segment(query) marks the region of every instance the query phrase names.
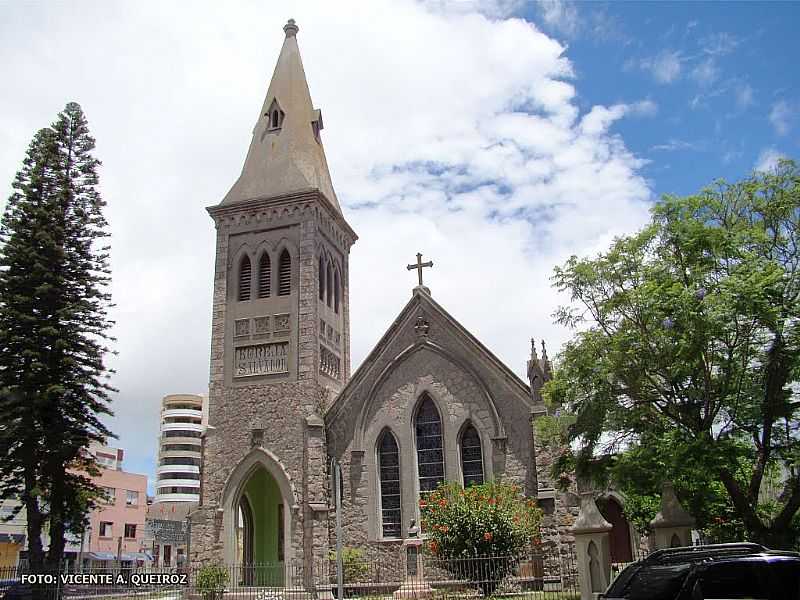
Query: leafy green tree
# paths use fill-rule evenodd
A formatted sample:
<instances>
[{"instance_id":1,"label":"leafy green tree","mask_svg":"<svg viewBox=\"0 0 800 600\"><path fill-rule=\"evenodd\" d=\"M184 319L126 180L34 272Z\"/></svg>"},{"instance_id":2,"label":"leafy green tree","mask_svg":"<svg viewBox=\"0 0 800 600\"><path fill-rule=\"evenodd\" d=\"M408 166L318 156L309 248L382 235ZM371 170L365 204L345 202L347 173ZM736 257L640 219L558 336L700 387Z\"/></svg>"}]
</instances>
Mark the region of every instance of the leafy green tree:
<instances>
[{"instance_id":1,"label":"leafy green tree","mask_svg":"<svg viewBox=\"0 0 800 600\"><path fill-rule=\"evenodd\" d=\"M669 463L673 477L711 482L726 494L725 504L752 539L780 549L791 547L796 540L795 517L800 507L798 416L798 383L800 372L800 173L794 161L783 161L770 173L756 173L735 185L722 182L689 197L666 196L652 208L652 222L638 234L616 239L608 251L590 260L573 257L553 275L556 288L570 294L572 303L556 312L557 321L578 331L560 355L554 379L544 389L549 401L575 416L568 436L577 453L564 453L554 466L558 473L569 469L573 460L579 473L610 470L615 461L603 459L629 449L632 457ZM783 490L768 502L762 495L766 475L775 468L784 471ZM631 482L631 469L619 468L623 486ZM703 517L698 505L712 501L708 498L694 506L695 516Z\"/></svg>"},{"instance_id":2,"label":"leafy green tree","mask_svg":"<svg viewBox=\"0 0 800 600\"><path fill-rule=\"evenodd\" d=\"M85 511L98 491L88 478L97 468L84 451L89 443L113 437L99 417L111 414L108 407L112 390L104 363L110 324L106 311L110 307L108 249L104 244L106 222L102 213L104 203L97 190L99 161L91 155L95 145L79 104L69 103L51 126L35 134L16 179L0 225L0 412L0 498L19 497L27 513L30 566L34 569L56 568L62 560L66 533L82 526ZM44 526L49 525L50 545L46 556L39 538Z\"/></svg>"},{"instance_id":3,"label":"leafy green tree","mask_svg":"<svg viewBox=\"0 0 800 600\"><path fill-rule=\"evenodd\" d=\"M534 501L523 497L519 486L501 482L489 482L464 489L459 484L444 482L435 490L420 500L422 530L428 535L428 548L433 555L445 561L441 565L458 577L477 580L482 586L485 595L490 595L499 582L513 566L515 555L538 538L542 512L536 506Z\"/></svg>"}]
</instances>

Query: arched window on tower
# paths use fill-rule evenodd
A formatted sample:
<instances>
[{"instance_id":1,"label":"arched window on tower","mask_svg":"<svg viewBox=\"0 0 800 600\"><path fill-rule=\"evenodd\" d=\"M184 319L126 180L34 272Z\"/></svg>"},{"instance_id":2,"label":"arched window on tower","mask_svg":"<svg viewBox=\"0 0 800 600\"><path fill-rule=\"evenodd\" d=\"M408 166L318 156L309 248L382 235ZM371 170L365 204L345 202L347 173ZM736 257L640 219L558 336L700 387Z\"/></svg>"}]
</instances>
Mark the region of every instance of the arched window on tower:
<instances>
[{"instance_id":1,"label":"arched window on tower","mask_svg":"<svg viewBox=\"0 0 800 600\"><path fill-rule=\"evenodd\" d=\"M419 405L415 419L415 432L420 494L423 495L435 489L444 479L444 466L442 428L441 418L437 409L430 397L425 395Z\"/></svg>"},{"instance_id":2,"label":"arched window on tower","mask_svg":"<svg viewBox=\"0 0 800 600\"><path fill-rule=\"evenodd\" d=\"M334 310L337 315L339 312L339 307L341 292L341 285L339 272L338 267L334 273Z\"/></svg>"},{"instance_id":3,"label":"arched window on tower","mask_svg":"<svg viewBox=\"0 0 800 600\"><path fill-rule=\"evenodd\" d=\"M471 485L478 485L484 482L483 462L481 442L479 435L475 427L470 423L464 428L461 438L461 460L463 479L463 485L465 488Z\"/></svg>"},{"instance_id":4,"label":"arched window on tower","mask_svg":"<svg viewBox=\"0 0 800 600\"><path fill-rule=\"evenodd\" d=\"M278 110L273 110L272 115L272 127L275 128L279 127L279 114Z\"/></svg>"},{"instance_id":5,"label":"arched window on tower","mask_svg":"<svg viewBox=\"0 0 800 600\"><path fill-rule=\"evenodd\" d=\"M268 298L271 294L271 261L267 252L263 252L259 261L258 284L258 298Z\"/></svg>"},{"instance_id":6,"label":"arched window on tower","mask_svg":"<svg viewBox=\"0 0 800 600\"><path fill-rule=\"evenodd\" d=\"M333 267L331 263L328 263L327 270L327 296L326 303L328 307L332 307L333 297Z\"/></svg>"},{"instance_id":7,"label":"arched window on tower","mask_svg":"<svg viewBox=\"0 0 800 600\"><path fill-rule=\"evenodd\" d=\"M383 538L398 538L401 534L401 505L399 451L397 443L391 432L387 428L380 437L377 448L378 456L380 491L380 509L382 534Z\"/></svg>"},{"instance_id":8,"label":"arched window on tower","mask_svg":"<svg viewBox=\"0 0 800 600\"><path fill-rule=\"evenodd\" d=\"M288 250L284 249L281 254L279 260L278 285L278 296L284 296L291 294L291 257Z\"/></svg>"},{"instance_id":9,"label":"arched window on tower","mask_svg":"<svg viewBox=\"0 0 800 600\"><path fill-rule=\"evenodd\" d=\"M325 274L326 270L322 255L321 257L320 255L319 262L318 284L319 290L319 300L324 302L325 296L326 279Z\"/></svg>"},{"instance_id":10,"label":"arched window on tower","mask_svg":"<svg viewBox=\"0 0 800 600\"><path fill-rule=\"evenodd\" d=\"M252 276L251 269L251 263L249 257L246 255L242 257L239 267L238 296L238 301L246 301L250 300L251 294L251 280Z\"/></svg>"}]
</instances>

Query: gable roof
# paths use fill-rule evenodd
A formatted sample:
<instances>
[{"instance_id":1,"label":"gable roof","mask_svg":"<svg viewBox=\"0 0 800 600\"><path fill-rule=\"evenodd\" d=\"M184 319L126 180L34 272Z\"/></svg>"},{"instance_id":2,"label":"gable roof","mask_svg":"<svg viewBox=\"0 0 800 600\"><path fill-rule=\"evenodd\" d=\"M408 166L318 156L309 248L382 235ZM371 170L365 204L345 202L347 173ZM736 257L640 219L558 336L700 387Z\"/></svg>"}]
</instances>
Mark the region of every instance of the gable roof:
<instances>
[{"instance_id":1,"label":"gable roof","mask_svg":"<svg viewBox=\"0 0 800 600\"><path fill-rule=\"evenodd\" d=\"M390 346L392 341L397 338L421 310L427 314L436 315L445 321L451 331L469 348L480 356L500 375L504 377L509 385L517 390L529 406L533 408L530 387L461 324L445 309L431 297L429 289L423 286L416 286L413 291L412 297L350 379L326 412L325 417L326 425L331 423L347 403L354 390L365 380Z\"/></svg>"}]
</instances>

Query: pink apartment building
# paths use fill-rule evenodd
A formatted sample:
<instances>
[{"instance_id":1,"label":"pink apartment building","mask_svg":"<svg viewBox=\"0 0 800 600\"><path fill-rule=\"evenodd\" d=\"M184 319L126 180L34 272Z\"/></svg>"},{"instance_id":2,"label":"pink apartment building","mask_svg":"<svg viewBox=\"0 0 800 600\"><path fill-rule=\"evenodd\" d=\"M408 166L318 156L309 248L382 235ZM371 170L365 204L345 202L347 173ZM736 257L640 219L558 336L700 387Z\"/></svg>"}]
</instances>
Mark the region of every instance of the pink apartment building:
<instances>
[{"instance_id":1,"label":"pink apartment building","mask_svg":"<svg viewBox=\"0 0 800 600\"><path fill-rule=\"evenodd\" d=\"M100 476L93 478L94 483L105 490L107 501L98 505L90 514L90 527L85 538L84 559L90 561L97 566L108 566L119 557L124 566L134 566L150 559L144 548L145 521L147 510L147 475L130 473L119 470L100 469ZM102 561L109 561L106 565Z\"/></svg>"}]
</instances>

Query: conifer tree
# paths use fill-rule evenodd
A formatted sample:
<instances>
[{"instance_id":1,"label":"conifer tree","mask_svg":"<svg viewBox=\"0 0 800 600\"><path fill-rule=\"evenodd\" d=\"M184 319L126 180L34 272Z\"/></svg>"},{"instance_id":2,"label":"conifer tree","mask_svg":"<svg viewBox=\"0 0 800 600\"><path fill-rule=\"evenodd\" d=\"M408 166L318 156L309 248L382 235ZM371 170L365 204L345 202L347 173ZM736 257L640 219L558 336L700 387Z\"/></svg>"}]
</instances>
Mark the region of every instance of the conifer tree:
<instances>
[{"instance_id":1,"label":"conifer tree","mask_svg":"<svg viewBox=\"0 0 800 600\"><path fill-rule=\"evenodd\" d=\"M59 567L63 556L66 534L80 526L88 501L99 492L84 473L94 475L96 467L85 451L91 441L102 442L113 436L100 419L109 414L111 388L104 359L109 341L110 276L106 224L102 211L105 204L97 190L99 161L92 156L95 144L80 106L70 102L50 127L40 130L34 137L12 185L13 189L0 224L0 435L0 498L18 497L27 514L30 567L35 570ZM44 527L49 526L50 544L46 554L39 539Z\"/></svg>"}]
</instances>

